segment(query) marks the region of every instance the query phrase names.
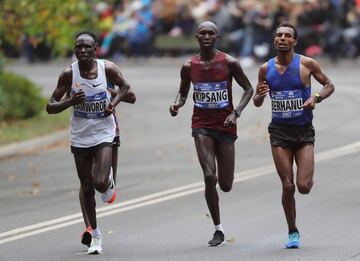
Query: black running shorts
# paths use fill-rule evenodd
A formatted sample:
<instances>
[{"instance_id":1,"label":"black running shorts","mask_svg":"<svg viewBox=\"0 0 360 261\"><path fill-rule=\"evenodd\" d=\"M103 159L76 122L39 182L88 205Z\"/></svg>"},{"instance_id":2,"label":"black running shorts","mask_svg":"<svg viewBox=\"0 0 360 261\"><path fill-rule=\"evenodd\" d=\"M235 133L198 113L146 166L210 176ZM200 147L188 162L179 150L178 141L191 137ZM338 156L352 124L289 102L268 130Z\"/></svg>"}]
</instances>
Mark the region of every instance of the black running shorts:
<instances>
[{"instance_id":1,"label":"black running shorts","mask_svg":"<svg viewBox=\"0 0 360 261\"><path fill-rule=\"evenodd\" d=\"M289 125L274 123L270 123L268 127L268 131L269 133L271 146L275 146L286 147L297 150L303 147L308 144L314 144L315 140L315 129L311 123L304 125Z\"/></svg>"},{"instance_id":2,"label":"black running shorts","mask_svg":"<svg viewBox=\"0 0 360 261\"><path fill-rule=\"evenodd\" d=\"M120 141L120 137L118 136L116 136L113 141L112 145L114 146L112 147L120 147L121 142Z\"/></svg>"},{"instance_id":3,"label":"black running shorts","mask_svg":"<svg viewBox=\"0 0 360 261\"><path fill-rule=\"evenodd\" d=\"M217 129L201 128L195 128L193 129L192 130L192 135L193 137L197 137L198 135L202 135L207 136L212 138L217 142L221 144L232 143L234 143L237 138L237 136L232 134L232 133L227 132L218 130Z\"/></svg>"},{"instance_id":4,"label":"black running shorts","mask_svg":"<svg viewBox=\"0 0 360 261\"><path fill-rule=\"evenodd\" d=\"M96 151L102 148L107 147L112 147L113 145L113 143L111 142L105 142L94 146L85 148L82 148L71 146L71 151L74 155L83 156L89 156L93 154Z\"/></svg>"}]
</instances>

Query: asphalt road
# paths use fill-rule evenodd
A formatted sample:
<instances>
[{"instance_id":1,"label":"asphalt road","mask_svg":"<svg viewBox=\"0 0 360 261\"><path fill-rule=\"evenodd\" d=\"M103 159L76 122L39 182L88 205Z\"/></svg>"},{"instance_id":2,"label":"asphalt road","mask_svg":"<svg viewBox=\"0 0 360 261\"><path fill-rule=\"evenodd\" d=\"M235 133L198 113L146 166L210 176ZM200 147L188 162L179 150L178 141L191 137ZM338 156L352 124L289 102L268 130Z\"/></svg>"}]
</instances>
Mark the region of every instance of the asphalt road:
<instances>
[{"instance_id":1,"label":"asphalt road","mask_svg":"<svg viewBox=\"0 0 360 261\"><path fill-rule=\"evenodd\" d=\"M137 94L136 105L120 104L117 110L120 122L122 144L120 148L118 178L118 199L114 205L104 205L97 194L99 225L103 235L103 254L94 258L98 260L259 260L360 260L359 228L360 182L358 176L360 166L359 157L360 109L360 89L358 82L359 63L347 61L334 65L322 60L323 69L335 83L336 91L332 97L316 107L314 124L317 131L315 185L309 196L296 193L298 224L301 233L302 249L289 251L283 248L287 235L286 224L281 205L281 191L280 182L273 168L266 128L270 118L270 105L268 99L262 108L256 108L250 103L238 121L238 140L236 144L236 180L231 193L220 193L221 215L228 243L219 248L206 247L214 229L204 200L201 169L198 163L190 130L192 103L191 98L177 118L171 118L167 109L175 97L179 84L179 69L186 58L170 60L131 61L120 65L122 72ZM80 244L80 234L83 228L78 199L78 182L72 157L67 140L62 140L58 144L40 148L31 152L0 161L0 260L82 260L88 258L85 247ZM71 61L59 61L49 64L12 64L7 68L29 77L42 86L44 95L49 96L55 86L59 73ZM258 67L244 69L255 87ZM239 101L241 89L234 83L235 102ZM319 86L314 83L314 90L319 90Z\"/></svg>"}]
</instances>

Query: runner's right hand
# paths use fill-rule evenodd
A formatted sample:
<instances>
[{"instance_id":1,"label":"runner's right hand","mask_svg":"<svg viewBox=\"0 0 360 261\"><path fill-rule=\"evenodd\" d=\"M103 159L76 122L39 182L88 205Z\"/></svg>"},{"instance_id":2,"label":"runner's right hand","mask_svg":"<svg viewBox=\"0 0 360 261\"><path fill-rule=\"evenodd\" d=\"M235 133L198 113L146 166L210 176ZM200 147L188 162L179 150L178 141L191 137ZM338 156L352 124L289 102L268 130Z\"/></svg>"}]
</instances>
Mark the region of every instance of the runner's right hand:
<instances>
[{"instance_id":1,"label":"runner's right hand","mask_svg":"<svg viewBox=\"0 0 360 261\"><path fill-rule=\"evenodd\" d=\"M84 91L80 89L78 92L74 93L72 93L71 98L72 104L75 105L83 103L85 99L85 95Z\"/></svg>"},{"instance_id":2,"label":"runner's right hand","mask_svg":"<svg viewBox=\"0 0 360 261\"><path fill-rule=\"evenodd\" d=\"M174 117L178 114L178 110L179 108L175 105L171 105L169 109L171 116Z\"/></svg>"},{"instance_id":3,"label":"runner's right hand","mask_svg":"<svg viewBox=\"0 0 360 261\"><path fill-rule=\"evenodd\" d=\"M266 81L264 81L257 87L256 94L257 95L261 98L265 98L265 97L269 91L269 87Z\"/></svg>"}]
</instances>

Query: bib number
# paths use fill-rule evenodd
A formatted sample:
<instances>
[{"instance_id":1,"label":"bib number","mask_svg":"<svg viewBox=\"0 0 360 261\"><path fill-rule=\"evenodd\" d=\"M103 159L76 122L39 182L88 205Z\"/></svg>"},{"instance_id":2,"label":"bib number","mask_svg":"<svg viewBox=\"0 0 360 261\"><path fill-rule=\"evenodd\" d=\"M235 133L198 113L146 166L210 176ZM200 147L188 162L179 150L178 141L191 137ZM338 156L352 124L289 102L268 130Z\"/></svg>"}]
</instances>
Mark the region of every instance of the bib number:
<instances>
[{"instance_id":1,"label":"bib number","mask_svg":"<svg viewBox=\"0 0 360 261\"><path fill-rule=\"evenodd\" d=\"M229 106L228 90L227 85L227 81L222 81L222 82L194 83L194 97L195 107L203 109L220 109L225 108Z\"/></svg>"},{"instance_id":2,"label":"bib number","mask_svg":"<svg viewBox=\"0 0 360 261\"><path fill-rule=\"evenodd\" d=\"M295 118L300 117L303 113L303 107L302 109L303 101L302 94L300 90L295 90L293 91L278 91L270 93L271 98L272 112L272 118L281 119Z\"/></svg>"}]
</instances>

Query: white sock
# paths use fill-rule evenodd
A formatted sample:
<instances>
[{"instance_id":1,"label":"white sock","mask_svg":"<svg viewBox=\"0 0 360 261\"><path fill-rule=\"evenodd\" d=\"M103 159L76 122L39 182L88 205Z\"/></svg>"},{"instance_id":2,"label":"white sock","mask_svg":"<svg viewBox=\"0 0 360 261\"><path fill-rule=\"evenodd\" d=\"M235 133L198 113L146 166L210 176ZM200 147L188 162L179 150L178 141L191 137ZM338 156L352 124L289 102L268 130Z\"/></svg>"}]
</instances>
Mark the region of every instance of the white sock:
<instances>
[{"instance_id":1,"label":"white sock","mask_svg":"<svg viewBox=\"0 0 360 261\"><path fill-rule=\"evenodd\" d=\"M97 229L93 229L92 232L92 236L97 238L101 236L101 232L100 232L99 228L95 228Z\"/></svg>"},{"instance_id":2,"label":"white sock","mask_svg":"<svg viewBox=\"0 0 360 261\"><path fill-rule=\"evenodd\" d=\"M214 226L216 232L217 229L218 230L223 232L224 234L224 230L222 224L219 224Z\"/></svg>"}]
</instances>

